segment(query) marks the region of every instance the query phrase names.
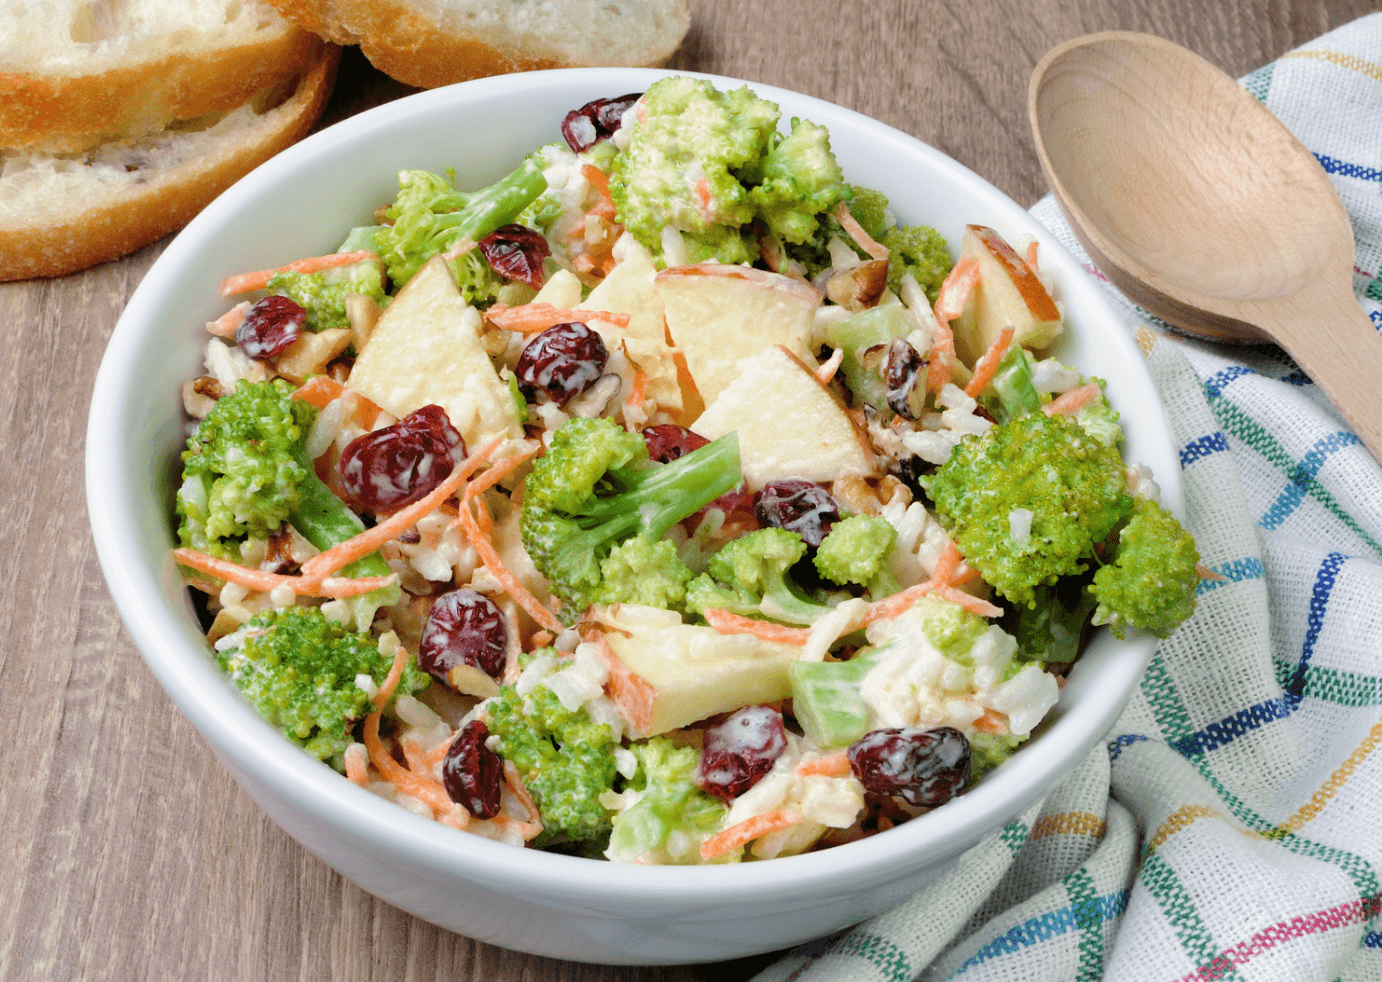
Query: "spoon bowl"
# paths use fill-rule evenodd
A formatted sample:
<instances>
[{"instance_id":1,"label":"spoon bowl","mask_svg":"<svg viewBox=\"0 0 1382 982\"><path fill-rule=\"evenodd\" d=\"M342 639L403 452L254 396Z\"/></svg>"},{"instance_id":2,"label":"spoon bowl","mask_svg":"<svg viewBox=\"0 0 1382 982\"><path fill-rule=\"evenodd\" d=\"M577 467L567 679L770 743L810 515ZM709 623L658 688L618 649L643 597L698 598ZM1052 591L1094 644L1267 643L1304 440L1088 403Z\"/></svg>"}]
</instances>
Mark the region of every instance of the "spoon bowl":
<instances>
[{"instance_id":1,"label":"spoon bowl","mask_svg":"<svg viewBox=\"0 0 1382 982\"><path fill-rule=\"evenodd\" d=\"M1326 393L1377 460L1382 458L1382 338L1358 306L1352 291L1354 244L1349 216L1325 172L1309 151L1252 95L1208 61L1163 38L1131 32L1107 32L1080 37L1051 49L1034 70L1029 91L1029 114L1042 166L1062 211L1096 266L1135 303L1186 332L1217 341L1272 341L1283 347Z\"/></svg>"}]
</instances>

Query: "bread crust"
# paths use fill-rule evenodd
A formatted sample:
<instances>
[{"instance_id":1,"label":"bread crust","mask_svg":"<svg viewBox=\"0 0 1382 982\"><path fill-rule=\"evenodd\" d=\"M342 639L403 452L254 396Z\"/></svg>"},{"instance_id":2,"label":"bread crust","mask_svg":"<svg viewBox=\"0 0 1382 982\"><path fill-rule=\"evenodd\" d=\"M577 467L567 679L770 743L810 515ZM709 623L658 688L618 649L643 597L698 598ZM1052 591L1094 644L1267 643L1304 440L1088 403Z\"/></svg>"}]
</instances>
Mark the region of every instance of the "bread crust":
<instances>
[{"instance_id":1,"label":"bread crust","mask_svg":"<svg viewBox=\"0 0 1382 982\"><path fill-rule=\"evenodd\" d=\"M278 114L269 128L227 141L213 152L165 170L155 170L141 183L132 184L127 193L112 194L84 209L69 209L40 221L0 223L0 281L60 276L126 255L181 228L208 203L247 172L306 135L324 109L333 87L340 49L313 39L315 57L291 98L265 115Z\"/></svg>"},{"instance_id":2,"label":"bread crust","mask_svg":"<svg viewBox=\"0 0 1382 982\"><path fill-rule=\"evenodd\" d=\"M296 25L290 24L265 38L213 51L177 51L129 66L83 75L0 72L0 147L58 153L79 152L113 140L134 139L163 129L173 122L228 111L295 71L318 50L314 36Z\"/></svg>"},{"instance_id":3,"label":"bread crust","mask_svg":"<svg viewBox=\"0 0 1382 982\"><path fill-rule=\"evenodd\" d=\"M358 45L374 66L400 82L428 89L470 79L506 73L565 67L585 67L612 64L593 51L588 59L561 56L554 47L547 51L521 48L511 40L474 32L452 32L407 0L268 0L284 17L340 45ZM638 67L661 65L674 53L691 21L684 0L678 0L673 29L655 40L635 58L620 63Z\"/></svg>"}]
</instances>

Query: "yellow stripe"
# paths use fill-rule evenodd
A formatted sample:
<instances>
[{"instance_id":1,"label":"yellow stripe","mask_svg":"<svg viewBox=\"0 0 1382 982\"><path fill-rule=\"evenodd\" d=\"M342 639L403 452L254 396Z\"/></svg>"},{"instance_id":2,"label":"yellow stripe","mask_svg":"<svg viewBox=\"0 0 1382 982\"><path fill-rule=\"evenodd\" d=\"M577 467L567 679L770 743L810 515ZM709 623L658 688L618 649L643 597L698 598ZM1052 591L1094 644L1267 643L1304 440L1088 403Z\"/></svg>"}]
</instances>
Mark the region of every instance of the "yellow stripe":
<instances>
[{"instance_id":1,"label":"yellow stripe","mask_svg":"<svg viewBox=\"0 0 1382 982\"><path fill-rule=\"evenodd\" d=\"M1057 834L1077 834L1101 838L1106 834L1107 822L1098 816L1087 812L1068 812L1042 816L1034 823L1028 838L1034 840Z\"/></svg>"},{"instance_id":2,"label":"yellow stripe","mask_svg":"<svg viewBox=\"0 0 1382 982\"><path fill-rule=\"evenodd\" d=\"M1282 832L1297 832L1308 822L1316 817L1334 795L1348 780L1364 759L1382 744L1382 721L1374 726L1365 740L1331 775L1327 781L1313 794L1309 802L1277 828Z\"/></svg>"},{"instance_id":3,"label":"yellow stripe","mask_svg":"<svg viewBox=\"0 0 1382 982\"><path fill-rule=\"evenodd\" d=\"M1160 826L1144 847L1143 852L1144 860L1176 833L1187 827L1197 819L1203 817L1222 817L1219 811L1207 805L1186 805L1170 815Z\"/></svg>"},{"instance_id":4,"label":"yellow stripe","mask_svg":"<svg viewBox=\"0 0 1382 982\"><path fill-rule=\"evenodd\" d=\"M1359 73L1382 82L1382 66L1362 59L1355 56L1331 51L1310 50L1292 52L1282 56L1282 60L1294 58L1315 60L1328 62Z\"/></svg>"},{"instance_id":5,"label":"yellow stripe","mask_svg":"<svg viewBox=\"0 0 1382 982\"><path fill-rule=\"evenodd\" d=\"M1135 334L1135 340L1144 358L1150 357L1151 353L1157 342L1156 336L1145 326L1139 326Z\"/></svg>"}]
</instances>

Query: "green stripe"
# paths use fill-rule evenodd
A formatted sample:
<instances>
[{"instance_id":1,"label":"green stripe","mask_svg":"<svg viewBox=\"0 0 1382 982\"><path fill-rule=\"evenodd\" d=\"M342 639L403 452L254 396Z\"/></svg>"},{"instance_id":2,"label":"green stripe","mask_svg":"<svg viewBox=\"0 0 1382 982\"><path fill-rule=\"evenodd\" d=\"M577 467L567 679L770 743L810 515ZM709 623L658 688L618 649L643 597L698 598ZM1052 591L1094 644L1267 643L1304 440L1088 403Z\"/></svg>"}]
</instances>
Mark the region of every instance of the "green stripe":
<instances>
[{"instance_id":1,"label":"green stripe","mask_svg":"<svg viewBox=\"0 0 1382 982\"><path fill-rule=\"evenodd\" d=\"M1063 882L1077 923L1080 929L1078 981L1083 982L1099 982L1103 975L1105 943L1103 928L1104 921L1100 913L1096 890L1092 879L1083 869L1079 869L1065 878Z\"/></svg>"},{"instance_id":2,"label":"green stripe","mask_svg":"<svg viewBox=\"0 0 1382 982\"><path fill-rule=\"evenodd\" d=\"M1242 80L1243 87L1255 98L1260 102L1265 103L1273 74L1274 63L1262 67L1251 73Z\"/></svg>"},{"instance_id":3,"label":"green stripe","mask_svg":"<svg viewBox=\"0 0 1382 982\"><path fill-rule=\"evenodd\" d=\"M1379 278L1372 280L1367 287L1365 292L1365 296L1376 301L1382 302L1382 269L1378 273Z\"/></svg>"},{"instance_id":4,"label":"green stripe","mask_svg":"<svg viewBox=\"0 0 1382 982\"><path fill-rule=\"evenodd\" d=\"M1027 840L1030 834L1030 830L1026 824L1019 819L1006 825L1000 834L1001 839L1013 853L1018 852Z\"/></svg>"},{"instance_id":5,"label":"green stripe","mask_svg":"<svg viewBox=\"0 0 1382 982\"><path fill-rule=\"evenodd\" d=\"M1310 664L1306 672L1302 695L1348 708L1369 708L1382 705L1382 677L1364 675L1358 673ZM1284 688L1292 681L1299 667L1297 662L1279 660L1274 665L1278 682Z\"/></svg>"},{"instance_id":6,"label":"green stripe","mask_svg":"<svg viewBox=\"0 0 1382 982\"><path fill-rule=\"evenodd\" d=\"M1279 829L1278 824L1267 820L1251 809L1215 776L1206 753L1198 752L1185 758L1197 769L1238 821L1246 827L1280 844L1293 853L1337 865L1354 883L1361 899L1368 899L1381 892L1375 871L1365 859L1349 852L1315 842L1290 832ZM1156 668L1159 679L1155 687L1156 698L1148 697L1163 733L1179 735L1189 732L1188 715L1174 685L1166 674L1165 665L1159 653L1153 659L1148 675ZM1148 679L1144 676L1143 691L1148 694Z\"/></svg>"},{"instance_id":7,"label":"green stripe","mask_svg":"<svg viewBox=\"0 0 1382 982\"><path fill-rule=\"evenodd\" d=\"M1207 965L1217 957L1220 950L1207 927L1200 918L1194 903L1172 867L1156 853L1143 863L1139 877L1140 881L1156 899L1182 947L1197 968Z\"/></svg>"},{"instance_id":8,"label":"green stripe","mask_svg":"<svg viewBox=\"0 0 1382 982\"><path fill-rule=\"evenodd\" d=\"M911 982L915 974L905 953L895 944L880 936L861 932L849 934L830 954L835 955L860 957L873 964L880 972L882 977L893 982Z\"/></svg>"},{"instance_id":9,"label":"green stripe","mask_svg":"<svg viewBox=\"0 0 1382 982\"><path fill-rule=\"evenodd\" d=\"M1164 738L1169 742L1189 736L1193 731L1170 676L1166 663L1158 649L1140 683L1143 694L1153 709Z\"/></svg>"},{"instance_id":10,"label":"green stripe","mask_svg":"<svg viewBox=\"0 0 1382 982\"><path fill-rule=\"evenodd\" d=\"M1209 403L1224 428L1265 458L1292 482L1297 479L1299 468L1297 463L1281 446L1270 433L1239 407L1229 401L1221 394L1207 393ZM1318 479L1312 477L1303 489L1307 493L1378 554L1382 557L1382 549L1335 500Z\"/></svg>"}]
</instances>

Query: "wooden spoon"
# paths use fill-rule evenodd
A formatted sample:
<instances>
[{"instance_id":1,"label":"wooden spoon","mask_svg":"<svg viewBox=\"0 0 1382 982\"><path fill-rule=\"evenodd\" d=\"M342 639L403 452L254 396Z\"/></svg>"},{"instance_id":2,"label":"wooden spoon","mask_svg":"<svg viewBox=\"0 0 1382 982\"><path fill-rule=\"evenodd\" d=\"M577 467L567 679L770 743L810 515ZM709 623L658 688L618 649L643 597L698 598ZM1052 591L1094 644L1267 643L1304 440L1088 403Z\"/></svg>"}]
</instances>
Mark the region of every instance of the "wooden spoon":
<instances>
[{"instance_id":1,"label":"wooden spoon","mask_svg":"<svg viewBox=\"0 0 1382 982\"><path fill-rule=\"evenodd\" d=\"M1320 164L1261 103L1211 63L1165 39L1129 31L1082 36L1050 50L1033 71L1027 105L1042 166L1065 216L1095 264L1118 289L1143 308L1187 332L1214 340L1273 341L1283 347L1333 402L1377 460L1382 461L1382 338L1358 305L1352 290L1354 240L1347 212Z\"/></svg>"}]
</instances>

